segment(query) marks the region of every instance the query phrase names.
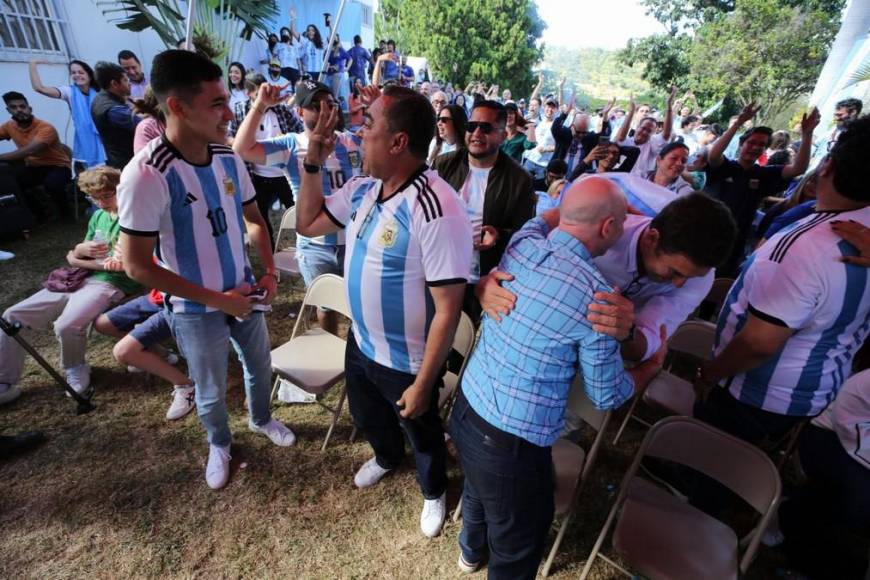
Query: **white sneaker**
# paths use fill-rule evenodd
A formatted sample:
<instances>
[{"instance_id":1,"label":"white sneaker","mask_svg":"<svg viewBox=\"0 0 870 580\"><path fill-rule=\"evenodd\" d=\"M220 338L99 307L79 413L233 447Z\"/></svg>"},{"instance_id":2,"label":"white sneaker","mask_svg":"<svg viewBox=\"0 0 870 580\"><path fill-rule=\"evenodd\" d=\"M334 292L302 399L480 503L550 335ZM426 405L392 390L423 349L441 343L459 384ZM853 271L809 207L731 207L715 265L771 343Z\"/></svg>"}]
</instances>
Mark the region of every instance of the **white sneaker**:
<instances>
[{"instance_id":1,"label":"white sneaker","mask_svg":"<svg viewBox=\"0 0 870 580\"><path fill-rule=\"evenodd\" d=\"M460 550L460 552L457 564L458 568L464 573L469 574L476 572L480 567L480 562L474 563L470 563L466 561L463 555Z\"/></svg>"},{"instance_id":2,"label":"white sneaker","mask_svg":"<svg viewBox=\"0 0 870 580\"><path fill-rule=\"evenodd\" d=\"M176 385L174 389L172 402L166 414L166 420L176 420L182 418L195 408L195 388L192 386L182 386Z\"/></svg>"},{"instance_id":3,"label":"white sneaker","mask_svg":"<svg viewBox=\"0 0 870 580\"><path fill-rule=\"evenodd\" d=\"M21 390L17 385L5 383L0 383L0 405L9 403L21 396Z\"/></svg>"},{"instance_id":4,"label":"white sneaker","mask_svg":"<svg viewBox=\"0 0 870 580\"><path fill-rule=\"evenodd\" d=\"M431 500L425 498L420 520L421 530L424 536L431 538L435 537L441 532L446 516L446 491L439 498Z\"/></svg>"},{"instance_id":5,"label":"white sneaker","mask_svg":"<svg viewBox=\"0 0 870 580\"><path fill-rule=\"evenodd\" d=\"M81 395L85 395L90 385L90 366L86 363L71 368L65 369L66 380L76 393Z\"/></svg>"},{"instance_id":6,"label":"white sneaker","mask_svg":"<svg viewBox=\"0 0 870 580\"><path fill-rule=\"evenodd\" d=\"M249 421L249 426L252 431L266 435L274 444L284 447L291 446L295 443L296 438L293 432L282 423L275 419L271 419L265 426L258 426Z\"/></svg>"},{"instance_id":7,"label":"white sneaker","mask_svg":"<svg viewBox=\"0 0 870 580\"><path fill-rule=\"evenodd\" d=\"M229 451L229 446L224 447L213 445L209 445L209 453L208 462L206 468L206 481L209 487L213 489L219 489L225 486L229 478L230 471L229 466L231 458Z\"/></svg>"},{"instance_id":8,"label":"white sneaker","mask_svg":"<svg viewBox=\"0 0 870 580\"><path fill-rule=\"evenodd\" d=\"M171 365L176 365L180 360L177 354L168 350L164 360ZM126 370L130 373L141 373L146 372L136 366L128 365Z\"/></svg>"},{"instance_id":9,"label":"white sneaker","mask_svg":"<svg viewBox=\"0 0 870 580\"><path fill-rule=\"evenodd\" d=\"M354 480L355 485L359 488L364 488L369 487L377 483L391 470L382 468L377 462L374 456L362 466L355 475Z\"/></svg>"}]
</instances>

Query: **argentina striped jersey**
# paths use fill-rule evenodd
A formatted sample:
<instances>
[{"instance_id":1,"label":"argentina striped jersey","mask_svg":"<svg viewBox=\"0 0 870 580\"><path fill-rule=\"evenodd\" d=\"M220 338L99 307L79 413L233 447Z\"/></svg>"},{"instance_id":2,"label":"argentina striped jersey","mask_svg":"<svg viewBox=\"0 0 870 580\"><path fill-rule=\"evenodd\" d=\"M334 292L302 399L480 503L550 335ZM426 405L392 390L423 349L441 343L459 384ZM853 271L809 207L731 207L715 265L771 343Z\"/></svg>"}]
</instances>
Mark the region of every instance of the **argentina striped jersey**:
<instances>
[{"instance_id":1,"label":"argentina striped jersey","mask_svg":"<svg viewBox=\"0 0 870 580\"><path fill-rule=\"evenodd\" d=\"M723 381L735 398L754 407L789 416L814 416L831 402L849 374L853 357L870 332L870 269L843 263L841 257L858 254L856 248L836 235L831 228L831 220L854 220L870 227L870 207L848 212L818 211L775 234L749 258L741 274L730 291L718 321L715 354L719 355L746 323L749 314L773 324L787 327L794 332L780 351L756 368Z\"/></svg>"},{"instance_id":2,"label":"argentina striped jersey","mask_svg":"<svg viewBox=\"0 0 870 580\"><path fill-rule=\"evenodd\" d=\"M117 191L121 231L133 236L152 236L158 238L157 256L163 266L194 284L219 292L234 288L243 282L254 282L244 245L245 228L242 205L255 202L255 192L243 161L227 145L209 144L210 163L200 166L188 163L164 136L153 140L132 158L123 171ZM168 300L175 312L202 313L216 310L203 304L173 296Z\"/></svg>"},{"instance_id":3,"label":"argentina striped jersey","mask_svg":"<svg viewBox=\"0 0 870 580\"><path fill-rule=\"evenodd\" d=\"M363 354L381 365L410 374L417 374L422 363L428 328L434 312L428 287L452 284L466 283L471 264L472 248L471 228L464 207L455 191L433 171L424 166L387 199L381 199L382 181L371 177L355 177L325 201L325 211L337 225L346 228L347 240L344 269L354 336Z\"/></svg>"}]
</instances>

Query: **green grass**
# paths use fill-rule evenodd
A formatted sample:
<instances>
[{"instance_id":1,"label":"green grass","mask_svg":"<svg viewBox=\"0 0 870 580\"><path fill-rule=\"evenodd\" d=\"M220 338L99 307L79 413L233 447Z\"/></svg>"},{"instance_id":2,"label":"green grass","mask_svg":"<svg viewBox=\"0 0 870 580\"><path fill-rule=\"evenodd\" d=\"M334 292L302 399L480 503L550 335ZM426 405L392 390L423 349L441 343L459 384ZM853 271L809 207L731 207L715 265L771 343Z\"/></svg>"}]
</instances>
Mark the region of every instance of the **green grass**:
<instances>
[{"instance_id":1,"label":"green grass","mask_svg":"<svg viewBox=\"0 0 870 580\"><path fill-rule=\"evenodd\" d=\"M0 433L39 429L48 435L48 443L27 455L2 460L0 472L0 578L156 578L461 578L456 566L459 525L448 523L441 537L426 540L418 531L421 502L410 454L406 466L373 488L358 491L352 484L353 473L372 453L365 441L347 442L352 428L346 411L325 454L319 449L329 423L329 413L315 405L277 407L274 415L295 430L299 442L292 448L279 448L248 430L240 368L236 362L230 366L228 404L234 437L231 481L223 491L212 491L205 485L203 472L207 453L205 434L194 414L172 424L164 419L172 388L158 379L128 373L111 358L112 340L94 333L89 344L88 359L93 368L96 411L76 417L73 404L30 358L21 383L24 394L19 400L0 409ZM614 497L607 486L617 486L643 432L632 425L617 449L606 445L554 567L553 579L576 578ZM54 224L36 231L30 240L0 243L0 248L17 253L15 260L0 263L0 307L5 308L37 290L49 270L61 264L67 249L83 237L83 224ZM297 311L302 297L300 283L284 280L268 325L275 346L288 339L294 322L287 314ZM57 364L57 343L49 329L34 333L32 342L53 364ZM763 550L753 577L770 578L780 558ZM448 503L455 506L461 487L461 475L455 461L450 460ZM591 577L599 579L617 577L616 572L600 562ZM619 416L611 422L611 437Z\"/></svg>"}]
</instances>

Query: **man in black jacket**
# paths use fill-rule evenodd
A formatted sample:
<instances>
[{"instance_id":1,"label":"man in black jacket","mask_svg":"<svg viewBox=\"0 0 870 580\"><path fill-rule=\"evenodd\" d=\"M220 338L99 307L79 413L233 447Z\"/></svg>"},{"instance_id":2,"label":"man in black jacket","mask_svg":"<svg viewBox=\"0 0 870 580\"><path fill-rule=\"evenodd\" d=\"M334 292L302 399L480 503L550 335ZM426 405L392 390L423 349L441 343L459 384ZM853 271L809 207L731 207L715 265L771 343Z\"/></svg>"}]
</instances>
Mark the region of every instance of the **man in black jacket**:
<instances>
[{"instance_id":1,"label":"man in black jacket","mask_svg":"<svg viewBox=\"0 0 870 580\"><path fill-rule=\"evenodd\" d=\"M134 114L128 103L131 92L130 80L122 67L108 62L98 62L95 68L96 78L102 89L91 104L91 113L105 149L108 165L122 170L132 157L135 128L140 118Z\"/></svg>"},{"instance_id":2,"label":"man in black jacket","mask_svg":"<svg viewBox=\"0 0 870 580\"><path fill-rule=\"evenodd\" d=\"M467 126L465 149L439 156L432 167L459 193L465 203L473 230L475 254L470 275L464 310L475 318L480 314L480 307L472 291L482 272L487 273L498 264L513 233L534 216L536 202L531 176L499 148L505 139L506 113L505 106L494 101L483 101L474 108Z\"/></svg>"}]
</instances>

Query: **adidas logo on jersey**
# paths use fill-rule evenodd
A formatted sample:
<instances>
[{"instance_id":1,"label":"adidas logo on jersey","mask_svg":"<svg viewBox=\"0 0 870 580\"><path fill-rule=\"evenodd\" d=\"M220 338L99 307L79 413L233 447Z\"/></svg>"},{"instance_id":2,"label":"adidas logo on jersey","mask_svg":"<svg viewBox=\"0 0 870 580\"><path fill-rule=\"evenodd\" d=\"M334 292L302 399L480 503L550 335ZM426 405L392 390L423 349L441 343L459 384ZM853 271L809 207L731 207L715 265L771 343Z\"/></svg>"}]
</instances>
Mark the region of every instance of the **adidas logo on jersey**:
<instances>
[{"instance_id":1,"label":"adidas logo on jersey","mask_svg":"<svg viewBox=\"0 0 870 580\"><path fill-rule=\"evenodd\" d=\"M192 193L188 192L185 198L185 200L184 205L187 206L195 202L198 198L193 195Z\"/></svg>"}]
</instances>

